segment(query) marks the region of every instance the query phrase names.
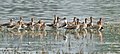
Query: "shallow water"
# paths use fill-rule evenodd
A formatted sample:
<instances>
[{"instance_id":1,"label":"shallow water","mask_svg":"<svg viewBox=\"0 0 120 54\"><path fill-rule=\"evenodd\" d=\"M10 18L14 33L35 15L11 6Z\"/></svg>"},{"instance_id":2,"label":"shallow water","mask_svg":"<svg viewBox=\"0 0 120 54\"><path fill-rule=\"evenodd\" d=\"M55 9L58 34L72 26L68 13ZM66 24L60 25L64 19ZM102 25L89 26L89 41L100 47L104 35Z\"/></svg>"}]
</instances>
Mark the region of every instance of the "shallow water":
<instances>
[{"instance_id":1,"label":"shallow water","mask_svg":"<svg viewBox=\"0 0 120 54\"><path fill-rule=\"evenodd\" d=\"M55 30L50 28L47 28L46 31L35 32L29 31L31 32L18 32L10 31L12 32L4 31L0 31L0 54L15 54L19 53L24 54L30 54L28 53L35 54L40 54L44 53L49 54L55 54L59 53L64 54L119 54L120 52L120 29L120 11L120 1L118 0L74 0L33 0L0 0L0 24L5 23L7 22L9 18L15 18L16 21L19 20L19 16L23 16L24 17L24 21L26 21L28 22L32 16L34 16L36 21L38 21L38 19L44 19L46 23L50 23L53 16L55 14L58 16L63 17L67 17L68 20L72 19L75 15L78 19L79 18L82 20L87 17L93 16L95 19L92 21L97 22L95 21L99 19L97 18L103 17L104 19L103 24L104 22L104 31L100 32L96 31L73 31L66 31L62 29L58 31Z\"/></svg>"}]
</instances>

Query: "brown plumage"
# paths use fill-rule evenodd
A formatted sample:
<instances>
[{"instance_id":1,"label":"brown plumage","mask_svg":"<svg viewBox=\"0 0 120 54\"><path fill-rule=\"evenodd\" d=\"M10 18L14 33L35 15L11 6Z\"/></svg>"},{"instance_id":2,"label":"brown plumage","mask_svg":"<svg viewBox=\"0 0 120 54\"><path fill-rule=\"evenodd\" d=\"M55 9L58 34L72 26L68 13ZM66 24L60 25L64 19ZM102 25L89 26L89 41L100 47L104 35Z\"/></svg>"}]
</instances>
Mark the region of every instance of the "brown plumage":
<instances>
[{"instance_id":1,"label":"brown plumage","mask_svg":"<svg viewBox=\"0 0 120 54\"><path fill-rule=\"evenodd\" d=\"M80 23L80 29L86 29L87 27L87 18L85 18L85 23L84 21L81 25Z\"/></svg>"},{"instance_id":2,"label":"brown plumage","mask_svg":"<svg viewBox=\"0 0 120 54\"><path fill-rule=\"evenodd\" d=\"M93 25L92 29L96 29L100 31L101 30L103 29L102 20L102 19L101 17L97 23L97 25Z\"/></svg>"},{"instance_id":3,"label":"brown plumage","mask_svg":"<svg viewBox=\"0 0 120 54\"><path fill-rule=\"evenodd\" d=\"M74 17L72 22L68 22L68 24L72 26L72 25L76 25L76 19L78 18Z\"/></svg>"},{"instance_id":4,"label":"brown plumage","mask_svg":"<svg viewBox=\"0 0 120 54\"><path fill-rule=\"evenodd\" d=\"M102 19L101 17L97 23L97 25L102 25Z\"/></svg>"},{"instance_id":5,"label":"brown plumage","mask_svg":"<svg viewBox=\"0 0 120 54\"><path fill-rule=\"evenodd\" d=\"M92 19L92 17L90 17L90 21L87 25L87 27L89 27L93 26Z\"/></svg>"},{"instance_id":6,"label":"brown plumage","mask_svg":"<svg viewBox=\"0 0 120 54\"><path fill-rule=\"evenodd\" d=\"M80 23L78 18L76 21L74 21L76 18L74 18L73 23L74 22L76 23L74 24L73 24L69 25L71 24L66 24L65 29L79 29Z\"/></svg>"},{"instance_id":7,"label":"brown plumage","mask_svg":"<svg viewBox=\"0 0 120 54\"><path fill-rule=\"evenodd\" d=\"M81 24L79 21L79 19L76 19L75 25Z\"/></svg>"},{"instance_id":8,"label":"brown plumage","mask_svg":"<svg viewBox=\"0 0 120 54\"><path fill-rule=\"evenodd\" d=\"M45 30L45 22L44 22L41 20L40 20L34 25L37 31L38 30Z\"/></svg>"},{"instance_id":9,"label":"brown plumage","mask_svg":"<svg viewBox=\"0 0 120 54\"><path fill-rule=\"evenodd\" d=\"M34 19L35 18L31 18L31 21L28 23L24 23L27 27L32 26L35 24Z\"/></svg>"}]
</instances>

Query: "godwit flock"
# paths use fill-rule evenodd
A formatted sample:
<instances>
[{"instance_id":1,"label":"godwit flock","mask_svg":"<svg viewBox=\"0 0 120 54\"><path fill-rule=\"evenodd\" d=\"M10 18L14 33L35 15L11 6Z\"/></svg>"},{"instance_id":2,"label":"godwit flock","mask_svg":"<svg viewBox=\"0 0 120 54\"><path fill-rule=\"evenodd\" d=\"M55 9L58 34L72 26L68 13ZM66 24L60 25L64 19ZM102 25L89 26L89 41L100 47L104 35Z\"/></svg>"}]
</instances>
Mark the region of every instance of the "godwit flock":
<instances>
[{"instance_id":1,"label":"godwit flock","mask_svg":"<svg viewBox=\"0 0 120 54\"><path fill-rule=\"evenodd\" d=\"M104 28L103 27L102 18L101 18L97 21L95 22L97 23L93 23L93 17L86 18L85 17L83 22L80 22L80 19L76 17L74 17L72 21L68 21L67 18L63 17L65 18L61 18L55 15L54 16L53 20L50 20L53 22L49 24L45 23L45 21L44 20L40 20L37 22L35 22L33 17L32 16L31 21L26 23L25 21L24 23L23 17L20 17L19 21L15 22L12 21L15 19L9 19L11 20L7 23L2 24L1 22L0 27L0 29L7 28L13 30L15 29L19 31L22 30L37 31L35 30L39 31L46 30L46 26L54 28L56 28L56 30L60 28L67 29L71 30L69 29L78 30L90 29L100 31ZM89 23L87 22L89 19L90 22Z\"/></svg>"}]
</instances>

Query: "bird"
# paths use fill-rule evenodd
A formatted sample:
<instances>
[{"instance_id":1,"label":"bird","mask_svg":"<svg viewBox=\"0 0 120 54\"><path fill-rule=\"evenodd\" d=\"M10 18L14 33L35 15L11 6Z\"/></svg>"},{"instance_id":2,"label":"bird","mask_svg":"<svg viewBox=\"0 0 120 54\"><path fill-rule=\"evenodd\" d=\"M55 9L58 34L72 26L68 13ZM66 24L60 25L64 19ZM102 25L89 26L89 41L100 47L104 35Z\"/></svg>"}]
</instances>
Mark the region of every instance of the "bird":
<instances>
[{"instance_id":1,"label":"bird","mask_svg":"<svg viewBox=\"0 0 120 54\"><path fill-rule=\"evenodd\" d=\"M28 23L23 22L23 17L21 15L20 18L19 22L21 23L21 27L24 28L28 27L27 26L26 24Z\"/></svg>"},{"instance_id":2,"label":"bird","mask_svg":"<svg viewBox=\"0 0 120 54\"><path fill-rule=\"evenodd\" d=\"M93 25L93 20L92 22L93 17L90 17L90 21L87 25L87 27L92 27Z\"/></svg>"},{"instance_id":3,"label":"bird","mask_svg":"<svg viewBox=\"0 0 120 54\"><path fill-rule=\"evenodd\" d=\"M80 26L81 23L80 23L78 18L74 17L73 22L69 22L65 23L64 28L65 29L73 29L78 30ZM65 25L66 25L66 26L65 27Z\"/></svg>"},{"instance_id":4,"label":"bird","mask_svg":"<svg viewBox=\"0 0 120 54\"><path fill-rule=\"evenodd\" d=\"M81 23L79 28L82 29L86 29L87 27L87 20L89 19L85 18L85 22L83 22L82 25Z\"/></svg>"},{"instance_id":5,"label":"bird","mask_svg":"<svg viewBox=\"0 0 120 54\"><path fill-rule=\"evenodd\" d=\"M65 16L61 21L60 24L59 28L65 27L66 26L68 22Z\"/></svg>"},{"instance_id":6,"label":"bird","mask_svg":"<svg viewBox=\"0 0 120 54\"><path fill-rule=\"evenodd\" d=\"M76 24L76 19L78 18L74 17L72 22L68 22L69 26L70 24L71 26Z\"/></svg>"},{"instance_id":7,"label":"bird","mask_svg":"<svg viewBox=\"0 0 120 54\"><path fill-rule=\"evenodd\" d=\"M76 19L78 18L74 17L73 20L72 24L76 24Z\"/></svg>"},{"instance_id":8,"label":"bird","mask_svg":"<svg viewBox=\"0 0 120 54\"><path fill-rule=\"evenodd\" d=\"M12 27L13 30L17 30L19 32L25 28L22 28L22 22L18 21L15 25L16 26Z\"/></svg>"},{"instance_id":9,"label":"bird","mask_svg":"<svg viewBox=\"0 0 120 54\"><path fill-rule=\"evenodd\" d=\"M54 15L53 22L51 24L47 24L47 26L51 27L56 23L57 19L56 15Z\"/></svg>"},{"instance_id":10,"label":"bird","mask_svg":"<svg viewBox=\"0 0 120 54\"><path fill-rule=\"evenodd\" d=\"M20 22L23 21L23 17L21 15L20 18L19 22L20 20Z\"/></svg>"},{"instance_id":11,"label":"bird","mask_svg":"<svg viewBox=\"0 0 120 54\"><path fill-rule=\"evenodd\" d=\"M22 23L23 27L24 27L28 30L34 30L34 26L35 22L34 23L34 18L32 17L30 22L28 23L24 23L24 26Z\"/></svg>"},{"instance_id":12,"label":"bird","mask_svg":"<svg viewBox=\"0 0 120 54\"><path fill-rule=\"evenodd\" d=\"M46 23L42 21L44 20L39 20L35 25L34 23L35 29L35 30L40 31L38 30L44 31L46 26L45 24Z\"/></svg>"},{"instance_id":13,"label":"bird","mask_svg":"<svg viewBox=\"0 0 120 54\"><path fill-rule=\"evenodd\" d=\"M64 28L67 29L79 29L80 23L78 18L76 23L75 21L76 25L74 23L73 25L67 24L66 25Z\"/></svg>"},{"instance_id":14,"label":"bird","mask_svg":"<svg viewBox=\"0 0 120 54\"><path fill-rule=\"evenodd\" d=\"M4 26L8 27L14 25L13 19L10 19L10 22L3 24L1 24L1 28L3 26L6 27Z\"/></svg>"},{"instance_id":15,"label":"bird","mask_svg":"<svg viewBox=\"0 0 120 54\"><path fill-rule=\"evenodd\" d=\"M48 24L47 25L47 26L58 29L60 26L60 18L58 17L52 21L54 21L54 23Z\"/></svg>"},{"instance_id":16,"label":"bird","mask_svg":"<svg viewBox=\"0 0 120 54\"><path fill-rule=\"evenodd\" d=\"M104 29L102 23L102 18L100 18L98 22L97 20L97 24L92 26L92 29L100 31Z\"/></svg>"},{"instance_id":17,"label":"bird","mask_svg":"<svg viewBox=\"0 0 120 54\"><path fill-rule=\"evenodd\" d=\"M75 24L76 25L81 24L79 19L77 17Z\"/></svg>"},{"instance_id":18,"label":"bird","mask_svg":"<svg viewBox=\"0 0 120 54\"><path fill-rule=\"evenodd\" d=\"M97 23L98 27L99 27L98 30L102 30L103 28L102 19L101 17Z\"/></svg>"}]
</instances>

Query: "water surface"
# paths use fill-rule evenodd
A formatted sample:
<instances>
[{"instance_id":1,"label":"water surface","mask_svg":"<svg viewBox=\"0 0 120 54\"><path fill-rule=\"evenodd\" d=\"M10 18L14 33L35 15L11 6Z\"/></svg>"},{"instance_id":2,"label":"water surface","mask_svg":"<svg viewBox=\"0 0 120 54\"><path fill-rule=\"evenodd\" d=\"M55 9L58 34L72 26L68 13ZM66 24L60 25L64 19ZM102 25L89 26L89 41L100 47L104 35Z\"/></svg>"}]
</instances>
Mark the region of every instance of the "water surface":
<instances>
[{"instance_id":1,"label":"water surface","mask_svg":"<svg viewBox=\"0 0 120 54\"><path fill-rule=\"evenodd\" d=\"M120 52L120 30L120 11L120 1L118 0L18 0L0 0L0 24L7 22L9 18L15 18L16 21L19 20L19 17L22 16L24 17L24 21L29 21L32 16L34 16L36 21L39 19L46 19L46 20L44 21L48 23L52 21L47 19L52 19L55 14L58 16L62 17L61 18L65 17L69 20L73 18L75 16L80 19L82 20L87 17L87 18L91 16L95 18L94 22L100 18L101 17L105 18L103 22L105 27L103 32L94 31L81 31L77 32L73 31L65 31L62 29L59 31L58 31L51 29L46 28L48 29L46 31L36 32L31 32L33 31L27 32L16 32L12 31L10 32L4 31L0 31L0 54L9 53L7 54L20 53L25 53L40 54L38 53L55 54L59 53L63 54L66 53L77 54L99 54L119 54Z\"/></svg>"}]
</instances>

